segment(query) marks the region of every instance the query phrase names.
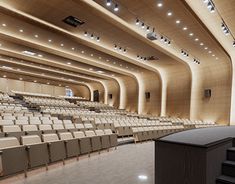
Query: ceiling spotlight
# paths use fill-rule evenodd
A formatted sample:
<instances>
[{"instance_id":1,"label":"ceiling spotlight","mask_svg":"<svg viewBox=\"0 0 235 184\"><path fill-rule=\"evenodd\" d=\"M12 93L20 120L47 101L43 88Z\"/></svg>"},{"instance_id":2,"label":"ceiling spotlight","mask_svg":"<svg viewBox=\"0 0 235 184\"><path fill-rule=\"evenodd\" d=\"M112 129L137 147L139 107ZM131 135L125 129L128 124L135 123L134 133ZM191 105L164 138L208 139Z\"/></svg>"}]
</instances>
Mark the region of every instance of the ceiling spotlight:
<instances>
[{"instance_id":1,"label":"ceiling spotlight","mask_svg":"<svg viewBox=\"0 0 235 184\"><path fill-rule=\"evenodd\" d=\"M176 20L176 24L179 24L180 22L180 20Z\"/></svg>"},{"instance_id":2,"label":"ceiling spotlight","mask_svg":"<svg viewBox=\"0 0 235 184\"><path fill-rule=\"evenodd\" d=\"M212 54L213 57L216 57L214 56L216 55Z\"/></svg>"},{"instance_id":3,"label":"ceiling spotlight","mask_svg":"<svg viewBox=\"0 0 235 184\"><path fill-rule=\"evenodd\" d=\"M209 48L207 47L203 48L206 50Z\"/></svg>"},{"instance_id":4,"label":"ceiling spotlight","mask_svg":"<svg viewBox=\"0 0 235 184\"><path fill-rule=\"evenodd\" d=\"M233 47L235 47L235 39L233 42Z\"/></svg>"},{"instance_id":5,"label":"ceiling spotlight","mask_svg":"<svg viewBox=\"0 0 235 184\"><path fill-rule=\"evenodd\" d=\"M137 55L137 59L139 59L139 57L141 56Z\"/></svg>"},{"instance_id":6,"label":"ceiling spotlight","mask_svg":"<svg viewBox=\"0 0 235 184\"><path fill-rule=\"evenodd\" d=\"M193 36L195 34L191 33L190 32L189 36Z\"/></svg>"},{"instance_id":7,"label":"ceiling spotlight","mask_svg":"<svg viewBox=\"0 0 235 184\"><path fill-rule=\"evenodd\" d=\"M123 48L119 47L119 51L123 50L121 49Z\"/></svg>"},{"instance_id":8,"label":"ceiling spotlight","mask_svg":"<svg viewBox=\"0 0 235 184\"><path fill-rule=\"evenodd\" d=\"M35 84L37 81L38 80L34 80Z\"/></svg>"},{"instance_id":9,"label":"ceiling spotlight","mask_svg":"<svg viewBox=\"0 0 235 184\"><path fill-rule=\"evenodd\" d=\"M71 62L67 62L68 65L71 65Z\"/></svg>"},{"instance_id":10,"label":"ceiling spotlight","mask_svg":"<svg viewBox=\"0 0 235 184\"><path fill-rule=\"evenodd\" d=\"M94 39L94 35L92 33L91 35L91 39Z\"/></svg>"},{"instance_id":11,"label":"ceiling spotlight","mask_svg":"<svg viewBox=\"0 0 235 184\"><path fill-rule=\"evenodd\" d=\"M6 27L6 24L4 23L1 25L4 27Z\"/></svg>"},{"instance_id":12,"label":"ceiling spotlight","mask_svg":"<svg viewBox=\"0 0 235 184\"><path fill-rule=\"evenodd\" d=\"M203 46L204 45L201 41L200 45Z\"/></svg>"},{"instance_id":13,"label":"ceiling spotlight","mask_svg":"<svg viewBox=\"0 0 235 184\"><path fill-rule=\"evenodd\" d=\"M160 39L162 42L164 39L164 37L162 35Z\"/></svg>"},{"instance_id":14,"label":"ceiling spotlight","mask_svg":"<svg viewBox=\"0 0 235 184\"><path fill-rule=\"evenodd\" d=\"M38 35L34 35L35 38L38 38Z\"/></svg>"},{"instance_id":15,"label":"ceiling spotlight","mask_svg":"<svg viewBox=\"0 0 235 184\"><path fill-rule=\"evenodd\" d=\"M183 30L187 30L188 28L187 27L183 27Z\"/></svg>"},{"instance_id":16,"label":"ceiling spotlight","mask_svg":"<svg viewBox=\"0 0 235 184\"><path fill-rule=\"evenodd\" d=\"M199 41L199 39L197 38L195 38L195 41Z\"/></svg>"},{"instance_id":17,"label":"ceiling spotlight","mask_svg":"<svg viewBox=\"0 0 235 184\"><path fill-rule=\"evenodd\" d=\"M140 60L143 60L143 57L140 57Z\"/></svg>"},{"instance_id":18,"label":"ceiling spotlight","mask_svg":"<svg viewBox=\"0 0 235 184\"><path fill-rule=\"evenodd\" d=\"M147 27L147 32L151 31L150 30L150 27L148 25Z\"/></svg>"},{"instance_id":19,"label":"ceiling spotlight","mask_svg":"<svg viewBox=\"0 0 235 184\"><path fill-rule=\"evenodd\" d=\"M116 51L117 49L117 45L115 43L114 48Z\"/></svg>"},{"instance_id":20,"label":"ceiling spotlight","mask_svg":"<svg viewBox=\"0 0 235 184\"><path fill-rule=\"evenodd\" d=\"M63 43L59 45L62 47L65 45Z\"/></svg>"},{"instance_id":21,"label":"ceiling spotlight","mask_svg":"<svg viewBox=\"0 0 235 184\"><path fill-rule=\"evenodd\" d=\"M38 54L38 57L44 57L40 54Z\"/></svg>"},{"instance_id":22,"label":"ceiling spotlight","mask_svg":"<svg viewBox=\"0 0 235 184\"><path fill-rule=\"evenodd\" d=\"M212 51L208 51L208 53L212 53Z\"/></svg>"},{"instance_id":23,"label":"ceiling spotlight","mask_svg":"<svg viewBox=\"0 0 235 184\"><path fill-rule=\"evenodd\" d=\"M136 23L134 24L139 25L140 23L139 19L136 19Z\"/></svg>"},{"instance_id":24,"label":"ceiling spotlight","mask_svg":"<svg viewBox=\"0 0 235 184\"><path fill-rule=\"evenodd\" d=\"M145 27L144 23L143 22L141 26L143 30Z\"/></svg>"},{"instance_id":25,"label":"ceiling spotlight","mask_svg":"<svg viewBox=\"0 0 235 184\"><path fill-rule=\"evenodd\" d=\"M111 6L111 0L107 0L106 4L107 6Z\"/></svg>"},{"instance_id":26,"label":"ceiling spotlight","mask_svg":"<svg viewBox=\"0 0 235 184\"><path fill-rule=\"evenodd\" d=\"M215 7L213 5L210 9L210 12L213 13L215 12Z\"/></svg>"},{"instance_id":27,"label":"ceiling spotlight","mask_svg":"<svg viewBox=\"0 0 235 184\"><path fill-rule=\"evenodd\" d=\"M84 54L84 51L81 51L82 54Z\"/></svg>"},{"instance_id":28,"label":"ceiling spotlight","mask_svg":"<svg viewBox=\"0 0 235 184\"><path fill-rule=\"evenodd\" d=\"M127 52L125 48L123 51L125 54Z\"/></svg>"},{"instance_id":29,"label":"ceiling spotlight","mask_svg":"<svg viewBox=\"0 0 235 184\"><path fill-rule=\"evenodd\" d=\"M158 7L162 7L164 5L162 3L158 3L157 5Z\"/></svg>"},{"instance_id":30,"label":"ceiling spotlight","mask_svg":"<svg viewBox=\"0 0 235 184\"><path fill-rule=\"evenodd\" d=\"M24 80L21 78L19 78L19 80Z\"/></svg>"},{"instance_id":31,"label":"ceiling spotlight","mask_svg":"<svg viewBox=\"0 0 235 184\"><path fill-rule=\"evenodd\" d=\"M18 31L23 32L23 30L21 29Z\"/></svg>"},{"instance_id":32,"label":"ceiling spotlight","mask_svg":"<svg viewBox=\"0 0 235 184\"><path fill-rule=\"evenodd\" d=\"M5 78L8 76L4 75L2 76Z\"/></svg>"},{"instance_id":33,"label":"ceiling spotlight","mask_svg":"<svg viewBox=\"0 0 235 184\"><path fill-rule=\"evenodd\" d=\"M91 54L89 55L93 57L93 54Z\"/></svg>"},{"instance_id":34,"label":"ceiling spotlight","mask_svg":"<svg viewBox=\"0 0 235 184\"><path fill-rule=\"evenodd\" d=\"M172 16L172 12L168 12L167 14L168 16Z\"/></svg>"},{"instance_id":35,"label":"ceiling spotlight","mask_svg":"<svg viewBox=\"0 0 235 184\"><path fill-rule=\"evenodd\" d=\"M165 37L164 42L165 43L169 42L168 41Z\"/></svg>"},{"instance_id":36,"label":"ceiling spotlight","mask_svg":"<svg viewBox=\"0 0 235 184\"><path fill-rule=\"evenodd\" d=\"M61 86L61 84L58 85Z\"/></svg>"},{"instance_id":37,"label":"ceiling spotlight","mask_svg":"<svg viewBox=\"0 0 235 184\"><path fill-rule=\"evenodd\" d=\"M88 34L86 30L84 33L84 36L88 36Z\"/></svg>"},{"instance_id":38,"label":"ceiling spotlight","mask_svg":"<svg viewBox=\"0 0 235 184\"><path fill-rule=\"evenodd\" d=\"M51 83L47 82L48 85Z\"/></svg>"},{"instance_id":39,"label":"ceiling spotlight","mask_svg":"<svg viewBox=\"0 0 235 184\"><path fill-rule=\"evenodd\" d=\"M114 11L116 11L116 13L119 9L118 5L116 4L115 3Z\"/></svg>"},{"instance_id":40,"label":"ceiling spotlight","mask_svg":"<svg viewBox=\"0 0 235 184\"><path fill-rule=\"evenodd\" d=\"M72 49L73 50L75 50L74 46Z\"/></svg>"},{"instance_id":41,"label":"ceiling spotlight","mask_svg":"<svg viewBox=\"0 0 235 184\"><path fill-rule=\"evenodd\" d=\"M49 38L48 42L52 42L51 38L50 40Z\"/></svg>"},{"instance_id":42,"label":"ceiling spotlight","mask_svg":"<svg viewBox=\"0 0 235 184\"><path fill-rule=\"evenodd\" d=\"M100 40L100 37L97 37L97 42L101 41Z\"/></svg>"}]
</instances>

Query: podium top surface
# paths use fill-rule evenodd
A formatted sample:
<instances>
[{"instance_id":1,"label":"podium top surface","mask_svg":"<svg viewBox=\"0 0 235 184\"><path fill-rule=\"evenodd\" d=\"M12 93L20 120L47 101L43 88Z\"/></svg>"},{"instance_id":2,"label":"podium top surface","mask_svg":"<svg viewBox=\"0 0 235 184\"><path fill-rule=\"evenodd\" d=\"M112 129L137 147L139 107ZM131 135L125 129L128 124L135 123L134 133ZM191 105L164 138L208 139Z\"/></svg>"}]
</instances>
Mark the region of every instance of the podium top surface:
<instances>
[{"instance_id":1,"label":"podium top surface","mask_svg":"<svg viewBox=\"0 0 235 184\"><path fill-rule=\"evenodd\" d=\"M235 126L226 126L222 127L217 127L205 128L189 130L169 135L158 140L160 141L171 142L173 143L186 144L197 146L208 146L215 143L223 140L227 138L234 138L235 136Z\"/></svg>"}]
</instances>

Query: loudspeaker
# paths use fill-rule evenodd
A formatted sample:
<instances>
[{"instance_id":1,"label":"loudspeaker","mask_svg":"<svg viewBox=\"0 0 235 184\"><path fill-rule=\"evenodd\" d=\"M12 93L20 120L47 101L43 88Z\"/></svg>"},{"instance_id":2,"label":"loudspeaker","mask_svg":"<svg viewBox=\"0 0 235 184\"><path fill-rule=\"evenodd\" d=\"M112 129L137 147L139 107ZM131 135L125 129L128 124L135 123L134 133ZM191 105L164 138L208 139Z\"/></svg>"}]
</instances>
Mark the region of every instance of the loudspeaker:
<instances>
[{"instance_id":1,"label":"loudspeaker","mask_svg":"<svg viewBox=\"0 0 235 184\"><path fill-rule=\"evenodd\" d=\"M112 99L112 94L109 94L109 98Z\"/></svg>"},{"instance_id":2,"label":"loudspeaker","mask_svg":"<svg viewBox=\"0 0 235 184\"><path fill-rule=\"evenodd\" d=\"M212 94L211 89L205 89L204 92L204 97L206 98L210 98Z\"/></svg>"},{"instance_id":3,"label":"loudspeaker","mask_svg":"<svg viewBox=\"0 0 235 184\"><path fill-rule=\"evenodd\" d=\"M150 92L145 92L145 95L146 99L150 99Z\"/></svg>"}]
</instances>

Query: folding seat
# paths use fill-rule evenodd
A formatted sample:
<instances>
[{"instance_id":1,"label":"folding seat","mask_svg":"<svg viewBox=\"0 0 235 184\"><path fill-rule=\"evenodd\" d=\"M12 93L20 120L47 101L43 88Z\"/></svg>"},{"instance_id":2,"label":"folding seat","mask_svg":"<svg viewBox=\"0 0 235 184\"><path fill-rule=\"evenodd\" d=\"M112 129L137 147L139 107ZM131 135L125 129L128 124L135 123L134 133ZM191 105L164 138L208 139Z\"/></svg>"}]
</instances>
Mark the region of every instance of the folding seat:
<instances>
[{"instance_id":1,"label":"folding seat","mask_svg":"<svg viewBox=\"0 0 235 184\"><path fill-rule=\"evenodd\" d=\"M14 124L13 120L1 120L0 118L0 126L7 125L14 125Z\"/></svg>"},{"instance_id":2,"label":"folding seat","mask_svg":"<svg viewBox=\"0 0 235 184\"><path fill-rule=\"evenodd\" d=\"M64 124L65 129L66 129L71 132L76 131L78 130L76 129L74 124L70 123L66 123L68 124Z\"/></svg>"},{"instance_id":3,"label":"folding seat","mask_svg":"<svg viewBox=\"0 0 235 184\"><path fill-rule=\"evenodd\" d=\"M20 127L21 126L15 125L6 125L2 126L2 129L6 136L7 137L16 137L19 141L20 139L20 137L26 134L25 133L25 132L22 131Z\"/></svg>"},{"instance_id":4,"label":"folding seat","mask_svg":"<svg viewBox=\"0 0 235 184\"><path fill-rule=\"evenodd\" d=\"M138 138L139 141L143 141L147 140L147 132L142 128L144 127L139 127L137 128L138 130L137 134Z\"/></svg>"},{"instance_id":5,"label":"folding seat","mask_svg":"<svg viewBox=\"0 0 235 184\"><path fill-rule=\"evenodd\" d=\"M84 124L85 129L88 130L94 130L93 126L91 125L93 124L86 124L88 123Z\"/></svg>"},{"instance_id":6,"label":"folding seat","mask_svg":"<svg viewBox=\"0 0 235 184\"><path fill-rule=\"evenodd\" d=\"M85 130L85 128L83 124L74 124L76 129L79 131L81 131Z\"/></svg>"},{"instance_id":7,"label":"folding seat","mask_svg":"<svg viewBox=\"0 0 235 184\"><path fill-rule=\"evenodd\" d=\"M74 138L73 137L73 136L71 132L61 132L63 133L59 133L60 140L66 141L65 142L66 150L66 154L67 158L72 157L76 157L74 156L78 157L80 153L79 140L80 139Z\"/></svg>"},{"instance_id":8,"label":"folding seat","mask_svg":"<svg viewBox=\"0 0 235 184\"><path fill-rule=\"evenodd\" d=\"M10 120L14 121L15 120L15 116L9 115L11 116L6 115L8 116L4 115L2 119L5 120Z\"/></svg>"},{"instance_id":9,"label":"folding seat","mask_svg":"<svg viewBox=\"0 0 235 184\"><path fill-rule=\"evenodd\" d=\"M0 158L1 167L0 170L1 176L6 176L11 174L15 174L19 172L25 171L26 173L28 167L27 154L25 147L20 145L18 140L14 137L3 137L5 138L0 138L0 153L1 151Z\"/></svg>"},{"instance_id":10,"label":"folding seat","mask_svg":"<svg viewBox=\"0 0 235 184\"><path fill-rule=\"evenodd\" d=\"M117 134L112 133L112 130L110 129L105 129L104 132L105 135L109 135L110 146L113 147L117 147L118 143L117 138L118 140L118 138Z\"/></svg>"},{"instance_id":11,"label":"folding seat","mask_svg":"<svg viewBox=\"0 0 235 184\"><path fill-rule=\"evenodd\" d=\"M50 120L55 121L59 120L58 117L50 117Z\"/></svg>"},{"instance_id":12,"label":"folding seat","mask_svg":"<svg viewBox=\"0 0 235 184\"><path fill-rule=\"evenodd\" d=\"M63 123L66 124L72 124L72 121L70 120L63 120Z\"/></svg>"},{"instance_id":13,"label":"folding seat","mask_svg":"<svg viewBox=\"0 0 235 184\"><path fill-rule=\"evenodd\" d=\"M60 120L56 119L58 120L52 120L53 122L53 124L63 124L63 122L64 121Z\"/></svg>"},{"instance_id":14,"label":"folding seat","mask_svg":"<svg viewBox=\"0 0 235 184\"><path fill-rule=\"evenodd\" d=\"M53 130L56 130L56 133L67 132L67 129L65 129L63 124L53 124L52 127Z\"/></svg>"},{"instance_id":15,"label":"folding seat","mask_svg":"<svg viewBox=\"0 0 235 184\"><path fill-rule=\"evenodd\" d=\"M97 136L94 131L88 130L89 131L85 131L86 138L87 137L91 138L92 151L96 151L101 150L102 147L101 142L100 136Z\"/></svg>"},{"instance_id":16,"label":"folding seat","mask_svg":"<svg viewBox=\"0 0 235 184\"><path fill-rule=\"evenodd\" d=\"M36 135L41 136L42 132L38 130L38 129L37 125L22 125L22 129L25 133L25 135Z\"/></svg>"},{"instance_id":17,"label":"folding seat","mask_svg":"<svg viewBox=\"0 0 235 184\"><path fill-rule=\"evenodd\" d=\"M21 137L21 143L26 146L27 153L29 161L29 167L32 168L37 167L43 165L47 166L47 165L49 162L49 154L47 146L47 143L42 142L40 137L37 135L27 135Z\"/></svg>"},{"instance_id":18,"label":"folding seat","mask_svg":"<svg viewBox=\"0 0 235 184\"><path fill-rule=\"evenodd\" d=\"M19 115L20 114L16 115L14 116L16 116L16 120L23 120L28 121L28 117L27 116L23 116L23 114Z\"/></svg>"},{"instance_id":19,"label":"folding seat","mask_svg":"<svg viewBox=\"0 0 235 184\"><path fill-rule=\"evenodd\" d=\"M28 120L15 120L15 125L25 125L29 124Z\"/></svg>"},{"instance_id":20,"label":"folding seat","mask_svg":"<svg viewBox=\"0 0 235 184\"><path fill-rule=\"evenodd\" d=\"M109 136L110 135L105 135L104 131L102 130L95 130L95 134L98 136L100 136L101 141L102 149L106 149L111 147Z\"/></svg>"},{"instance_id":21,"label":"folding seat","mask_svg":"<svg viewBox=\"0 0 235 184\"><path fill-rule=\"evenodd\" d=\"M66 158L66 154L65 145L64 141L59 140L58 136L56 135L58 134L53 133L51 134L42 134L42 138L43 142L47 142L48 143L49 153L50 162L54 162L56 161L63 160L63 163L65 158Z\"/></svg>"},{"instance_id":22,"label":"folding seat","mask_svg":"<svg viewBox=\"0 0 235 184\"><path fill-rule=\"evenodd\" d=\"M29 122L30 124L39 125L41 124L41 119L40 121L39 117L29 117Z\"/></svg>"},{"instance_id":23,"label":"folding seat","mask_svg":"<svg viewBox=\"0 0 235 184\"><path fill-rule=\"evenodd\" d=\"M42 124L47 125L52 125L53 124L52 120L48 119L43 119L41 120Z\"/></svg>"},{"instance_id":24,"label":"folding seat","mask_svg":"<svg viewBox=\"0 0 235 184\"><path fill-rule=\"evenodd\" d=\"M47 134L56 133L56 130L53 130L51 125L38 125L39 130L42 131L43 134Z\"/></svg>"}]
</instances>

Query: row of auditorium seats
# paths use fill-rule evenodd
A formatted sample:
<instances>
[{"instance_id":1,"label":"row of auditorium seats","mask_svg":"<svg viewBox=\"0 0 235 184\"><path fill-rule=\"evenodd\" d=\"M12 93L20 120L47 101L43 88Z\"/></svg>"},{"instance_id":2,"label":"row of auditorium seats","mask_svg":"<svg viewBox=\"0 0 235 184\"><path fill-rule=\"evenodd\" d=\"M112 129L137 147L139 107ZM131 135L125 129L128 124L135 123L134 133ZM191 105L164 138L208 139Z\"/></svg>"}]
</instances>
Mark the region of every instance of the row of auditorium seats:
<instances>
[{"instance_id":1,"label":"row of auditorium seats","mask_svg":"<svg viewBox=\"0 0 235 184\"><path fill-rule=\"evenodd\" d=\"M14 137L10 137L0 138L0 170L1 176L5 176L23 171L27 172L27 170L44 165L46 166L51 163L58 161L63 161L67 158L76 157L83 154L89 154L89 157L91 152L100 151L104 149L108 149L112 147L116 148L117 144L117 135L112 133L112 131L107 129L103 131L101 130L89 131L59 132L58 134L54 133L38 135L24 135L20 137L20 140Z\"/></svg>"}]
</instances>

